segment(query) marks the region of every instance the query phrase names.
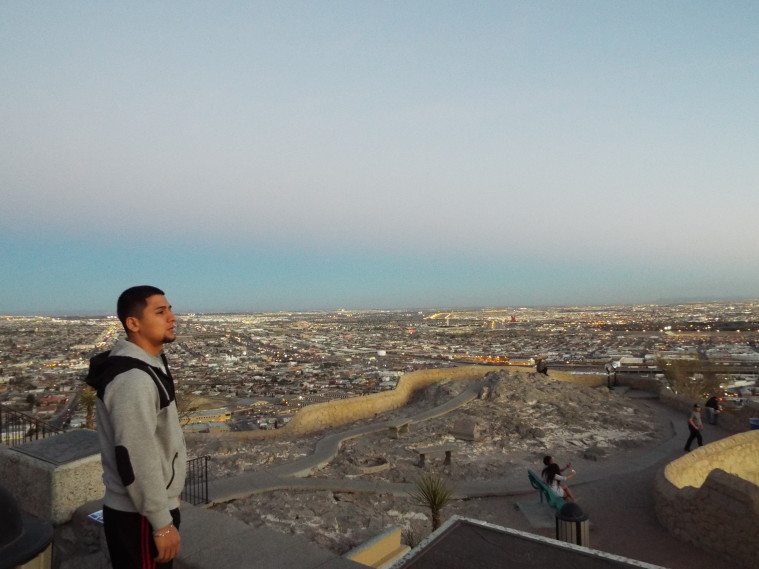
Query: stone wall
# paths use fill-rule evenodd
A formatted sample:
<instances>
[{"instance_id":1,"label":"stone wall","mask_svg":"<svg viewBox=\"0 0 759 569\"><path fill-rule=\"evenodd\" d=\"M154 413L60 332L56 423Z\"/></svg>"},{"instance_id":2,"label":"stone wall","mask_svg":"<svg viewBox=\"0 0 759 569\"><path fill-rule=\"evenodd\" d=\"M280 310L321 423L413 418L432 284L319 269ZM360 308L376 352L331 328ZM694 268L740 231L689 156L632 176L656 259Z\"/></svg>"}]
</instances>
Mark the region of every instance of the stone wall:
<instances>
[{"instance_id":1,"label":"stone wall","mask_svg":"<svg viewBox=\"0 0 759 569\"><path fill-rule=\"evenodd\" d=\"M606 373L573 373L562 371L549 370L548 375L549 379L581 385L588 387L598 387L607 384L607 377Z\"/></svg>"},{"instance_id":2,"label":"stone wall","mask_svg":"<svg viewBox=\"0 0 759 569\"><path fill-rule=\"evenodd\" d=\"M454 380L470 380L482 378L488 373L500 369L487 366L464 366L460 367L420 370L405 374L400 378L395 389L383 392L342 400L335 400L306 407L297 414L287 427L291 434L298 435L326 428L349 424L357 420L372 418L376 415L402 407L410 401L416 392L441 381Z\"/></svg>"},{"instance_id":3,"label":"stone wall","mask_svg":"<svg viewBox=\"0 0 759 569\"><path fill-rule=\"evenodd\" d=\"M405 406L417 391L439 382L450 380L467 380L478 379L490 372L505 369L500 366L461 366L457 367L419 370L402 375L395 389L367 395L329 401L306 406L297 412L289 423L280 429L237 432L214 433L214 437L223 440L250 440L283 437L297 437L329 428L345 425L359 420L372 418L376 415ZM201 434L185 434L188 440L206 436Z\"/></svg>"},{"instance_id":4,"label":"stone wall","mask_svg":"<svg viewBox=\"0 0 759 569\"><path fill-rule=\"evenodd\" d=\"M759 557L759 541L753 539L759 527L759 429L735 435L704 446L670 463L657 474L654 485L655 510L660 523L675 535L702 547L722 554L738 563L751 568Z\"/></svg>"},{"instance_id":5,"label":"stone wall","mask_svg":"<svg viewBox=\"0 0 759 569\"><path fill-rule=\"evenodd\" d=\"M394 562L410 551L410 547L402 543L402 528L395 526L387 529L382 533L374 538L360 545L344 554L343 557L369 567L378 568L390 567Z\"/></svg>"},{"instance_id":6,"label":"stone wall","mask_svg":"<svg viewBox=\"0 0 759 569\"><path fill-rule=\"evenodd\" d=\"M82 503L104 496L102 469L96 432L85 429L76 429L45 439L35 440L13 448L0 447L0 480L5 488L16 498L21 509L28 513L56 524L67 522Z\"/></svg>"},{"instance_id":7,"label":"stone wall","mask_svg":"<svg viewBox=\"0 0 759 569\"><path fill-rule=\"evenodd\" d=\"M369 419L382 413L396 409L408 404L416 392L439 382L451 380L471 380L480 379L490 372L504 370L510 373L535 374L534 368L506 366L468 365L466 366L419 370L407 373L401 376L395 389L378 393L310 405L300 410L287 425L280 429L233 432L214 433L215 438L223 440L252 440L285 437L297 437L329 428L350 424L358 420ZM577 374L549 370L549 379L568 382L589 387L595 387L606 384L606 375L589 373ZM205 434L185 434L188 440L205 437Z\"/></svg>"}]
</instances>

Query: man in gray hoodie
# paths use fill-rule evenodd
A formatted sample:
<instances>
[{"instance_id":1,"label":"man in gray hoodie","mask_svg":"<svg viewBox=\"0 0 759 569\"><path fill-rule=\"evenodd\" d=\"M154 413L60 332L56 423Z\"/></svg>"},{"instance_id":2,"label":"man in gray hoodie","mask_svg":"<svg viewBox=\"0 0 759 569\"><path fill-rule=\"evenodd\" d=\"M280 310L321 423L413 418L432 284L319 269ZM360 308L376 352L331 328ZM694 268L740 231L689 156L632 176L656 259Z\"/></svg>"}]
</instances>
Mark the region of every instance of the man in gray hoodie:
<instances>
[{"instance_id":1,"label":"man in gray hoodie","mask_svg":"<svg viewBox=\"0 0 759 569\"><path fill-rule=\"evenodd\" d=\"M175 341L175 316L162 290L146 285L129 288L120 295L117 305L118 316L126 332L127 339L118 341L113 349L92 358L87 383L97 390L96 413L106 491L103 511L106 537L113 569L169 569L179 550L179 497L184 485L186 462L186 448L177 413L174 385L163 350L164 344Z\"/></svg>"}]
</instances>

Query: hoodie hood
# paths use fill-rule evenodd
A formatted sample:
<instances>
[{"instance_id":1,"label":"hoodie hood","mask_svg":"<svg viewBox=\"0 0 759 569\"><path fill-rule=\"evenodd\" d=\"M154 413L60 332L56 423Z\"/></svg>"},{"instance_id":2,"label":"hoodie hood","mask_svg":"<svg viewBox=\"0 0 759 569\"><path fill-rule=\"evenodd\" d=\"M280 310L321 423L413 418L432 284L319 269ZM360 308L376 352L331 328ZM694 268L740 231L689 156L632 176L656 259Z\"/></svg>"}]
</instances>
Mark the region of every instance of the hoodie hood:
<instances>
[{"instance_id":1,"label":"hoodie hood","mask_svg":"<svg viewBox=\"0 0 759 569\"><path fill-rule=\"evenodd\" d=\"M109 382L117 375L135 367L144 369L147 365L164 374L165 367L161 358L152 356L135 344L124 339L120 339L110 351L106 351L93 356L90 360L89 372L85 379L86 383L98 391L98 395L102 397L102 391Z\"/></svg>"},{"instance_id":2,"label":"hoodie hood","mask_svg":"<svg viewBox=\"0 0 759 569\"><path fill-rule=\"evenodd\" d=\"M161 368L164 365L160 356L153 356L148 353L137 345L125 339L119 339L110 352L110 356L122 356L137 359L152 366Z\"/></svg>"}]
</instances>

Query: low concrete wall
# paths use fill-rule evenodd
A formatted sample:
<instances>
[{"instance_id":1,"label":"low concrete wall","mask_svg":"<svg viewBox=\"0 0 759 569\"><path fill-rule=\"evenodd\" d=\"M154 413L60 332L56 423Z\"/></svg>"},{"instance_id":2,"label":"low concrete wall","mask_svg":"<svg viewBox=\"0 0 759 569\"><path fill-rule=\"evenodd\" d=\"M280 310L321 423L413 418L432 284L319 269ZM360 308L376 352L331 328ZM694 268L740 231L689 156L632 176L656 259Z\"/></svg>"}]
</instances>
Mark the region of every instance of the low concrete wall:
<instances>
[{"instance_id":1,"label":"low concrete wall","mask_svg":"<svg viewBox=\"0 0 759 569\"><path fill-rule=\"evenodd\" d=\"M554 371L549 369L548 376L550 379L560 381L581 385L588 387L598 387L607 384L607 375L604 373L575 373L560 371Z\"/></svg>"},{"instance_id":2,"label":"low concrete wall","mask_svg":"<svg viewBox=\"0 0 759 569\"><path fill-rule=\"evenodd\" d=\"M381 534L344 554L343 557L372 568L379 569L383 569L389 567L397 560L410 551L410 547L401 543L402 531L401 527L390 527Z\"/></svg>"},{"instance_id":3,"label":"low concrete wall","mask_svg":"<svg viewBox=\"0 0 759 569\"><path fill-rule=\"evenodd\" d=\"M719 552L738 563L752 568L759 557L759 541L753 539L759 526L759 429L729 437L702 447L670 463L657 474L654 484L655 509L659 521L676 536L713 551Z\"/></svg>"},{"instance_id":4,"label":"low concrete wall","mask_svg":"<svg viewBox=\"0 0 759 569\"><path fill-rule=\"evenodd\" d=\"M33 453L38 447L50 448L57 446L62 448L72 444L81 444L87 439L97 447L97 436L93 431L77 430L57 435L53 438L34 441L15 448L0 447L0 480L5 488L15 496L21 509L31 514L57 525L67 522L81 504L103 496L105 491L102 479L102 466L99 452L57 463L42 451L37 456Z\"/></svg>"},{"instance_id":5,"label":"low concrete wall","mask_svg":"<svg viewBox=\"0 0 759 569\"><path fill-rule=\"evenodd\" d=\"M64 523L70 519L74 512L82 503L104 495L100 455L95 455L63 465L55 465L6 449L0 449L0 469L4 486L16 497L22 509L31 514L56 524Z\"/></svg>"}]
</instances>

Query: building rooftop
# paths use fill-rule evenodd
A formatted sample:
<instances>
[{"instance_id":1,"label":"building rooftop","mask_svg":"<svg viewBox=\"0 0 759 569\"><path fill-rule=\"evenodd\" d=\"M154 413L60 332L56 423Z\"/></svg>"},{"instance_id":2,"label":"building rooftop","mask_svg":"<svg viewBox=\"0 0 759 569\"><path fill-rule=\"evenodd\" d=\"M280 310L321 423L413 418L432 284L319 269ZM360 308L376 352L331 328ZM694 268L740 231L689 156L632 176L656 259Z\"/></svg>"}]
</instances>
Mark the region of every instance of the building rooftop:
<instances>
[{"instance_id":1,"label":"building rooftop","mask_svg":"<svg viewBox=\"0 0 759 569\"><path fill-rule=\"evenodd\" d=\"M551 567L575 567L587 569L655 568L659 566L583 547L473 519L453 516L419 545L393 565L391 569L457 569L464 567L483 569L529 569Z\"/></svg>"}]
</instances>

